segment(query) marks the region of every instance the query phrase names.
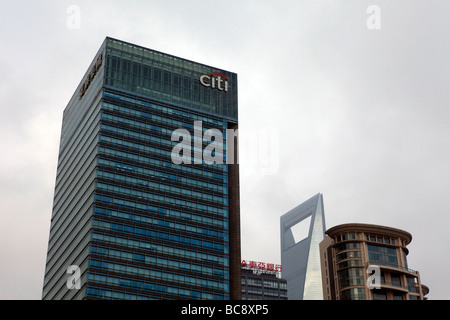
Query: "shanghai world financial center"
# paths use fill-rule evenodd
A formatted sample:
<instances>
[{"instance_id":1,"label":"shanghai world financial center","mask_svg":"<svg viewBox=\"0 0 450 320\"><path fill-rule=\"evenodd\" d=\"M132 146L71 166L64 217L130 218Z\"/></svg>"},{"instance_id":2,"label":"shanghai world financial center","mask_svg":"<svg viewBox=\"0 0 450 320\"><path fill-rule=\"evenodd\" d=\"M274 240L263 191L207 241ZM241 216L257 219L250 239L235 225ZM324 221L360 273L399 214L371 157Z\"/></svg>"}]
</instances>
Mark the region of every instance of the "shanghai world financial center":
<instances>
[{"instance_id":1,"label":"shanghai world financial center","mask_svg":"<svg viewBox=\"0 0 450 320\"><path fill-rule=\"evenodd\" d=\"M173 132L181 130L195 136L196 124L201 123L201 134L213 128L225 134L238 128L237 87L237 74L114 39L107 37L101 46L64 111L59 150L55 189L42 299L226 299L241 299L240 239L239 166L236 161L237 149L228 160L211 163L173 163L173 149L181 140L173 138ZM214 139L194 139L193 156L201 154ZM218 156L226 158L231 156L220 150L229 150L237 141L237 136L223 140Z\"/></svg>"}]
</instances>

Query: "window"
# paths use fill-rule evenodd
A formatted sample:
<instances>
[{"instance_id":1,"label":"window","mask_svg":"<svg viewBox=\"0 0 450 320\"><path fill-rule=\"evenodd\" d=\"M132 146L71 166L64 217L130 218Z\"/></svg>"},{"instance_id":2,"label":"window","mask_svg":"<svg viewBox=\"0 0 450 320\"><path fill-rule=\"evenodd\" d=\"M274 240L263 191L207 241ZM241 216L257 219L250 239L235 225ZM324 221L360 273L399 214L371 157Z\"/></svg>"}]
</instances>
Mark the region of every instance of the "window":
<instances>
[{"instance_id":1,"label":"window","mask_svg":"<svg viewBox=\"0 0 450 320\"><path fill-rule=\"evenodd\" d=\"M348 286L364 285L364 269L362 268L349 268L339 271L338 272L338 283L340 288L344 288Z\"/></svg>"},{"instance_id":2,"label":"window","mask_svg":"<svg viewBox=\"0 0 450 320\"><path fill-rule=\"evenodd\" d=\"M361 257L361 252L359 251L349 251L341 253L336 256L336 261L340 261L344 259L351 258L357 258Z\"/></svg>"},{"instance_id":3,"label":"window","mask_svg":"<svg viewBox=\"0 0 450 320\"><path fill-rule=\"evenodd\" d=\"M373 290L373 300L387 300L387 295L385 291L383 290Z\"/></svg>"},{"instance_id":4,"label":"window","mask_svg":"<svg viewBox=\"0 0 450 320\"><path fill-rule=\"evenodd\" d=\"M336 253L338 253L345 250L352 249L358 249L360 248L360 244L356 242L349 242L351 243L347 243L337 246L336 247Z\"/></svg>"},{"instance_id":5,"label":"window","mask_svg":"<svg viewBox=\"0 0 450 320\"><path fill-rule=\"evenodd\" d=\"M340 269L352 266L362 266L362 261L360 260L348 260L343 262L342 262L338 264L338 269Z\"/></svg>"},{"instance_id":6,"label":"window","mask_svg":"<svg viewBox=\"0 0 450 320\"><path fill-rule=\"evenodd\" d=\"M365 300L365 292L364 288L350 288L352 289L347 289L340 292L340 300Z\"/></svg>"},{"instance_id":7,"label":"window","mask_svg":"<svg viewBox=\"0 0 450 320\"><path fill-rule=\"evenodd\" d=\"M407 257L406 253L403 251L402 250L403 258L404 267L408 268Z\"/></svg>"},{"instance_id":8,"label":"window","mask_svg":"<svg viewBox=\"0 0 450 320\"><path fill-rule=\"evenodd\" d=\"M369 243L368 247L369 261L372 264L377 264L391 266L398 267L397 250L394 248L385 247L376 245L370 245Z\"/></svg>"},{"instance_id":9,"label":"window","mask_svg":"<svg viewBox=\"0 0 450 320\"><path fill-rule=\"evenodd\" d=\"M396 274L391 274L391 281L393 285L395 285L400 286L401 284L401 280L400 275Z\"/></svg>"},{"instance_id":10,"label":"window","mask_svg":"<svg viewBox=\"0 0 450 320\"><path fill-rule=\"evenodd\" d=\"M404 300L403 297L403 296L404 295L395 293L394 296L394 300Z\"/></svg>"}]
</instances>

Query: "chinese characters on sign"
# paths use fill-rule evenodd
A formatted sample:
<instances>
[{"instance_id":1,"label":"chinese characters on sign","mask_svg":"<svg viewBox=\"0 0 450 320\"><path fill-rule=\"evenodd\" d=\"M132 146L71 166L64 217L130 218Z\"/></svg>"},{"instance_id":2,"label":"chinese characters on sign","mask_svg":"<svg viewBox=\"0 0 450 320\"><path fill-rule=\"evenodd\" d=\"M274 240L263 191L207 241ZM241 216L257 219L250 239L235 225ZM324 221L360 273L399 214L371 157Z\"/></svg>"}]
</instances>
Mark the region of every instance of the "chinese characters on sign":
<instances>
[{"instance_id":1,"label":"chinese characters on sign","mask_svg":"<svg viewBox=\"0 0 450 320\"><path fill-rule=\"evenodd\" d=\"M281 272L282 270L282 265L269 263L244 260L241 261L241 266L242 268L251 269L255 271L271 273Z\"/></svg>"}]
</instances>

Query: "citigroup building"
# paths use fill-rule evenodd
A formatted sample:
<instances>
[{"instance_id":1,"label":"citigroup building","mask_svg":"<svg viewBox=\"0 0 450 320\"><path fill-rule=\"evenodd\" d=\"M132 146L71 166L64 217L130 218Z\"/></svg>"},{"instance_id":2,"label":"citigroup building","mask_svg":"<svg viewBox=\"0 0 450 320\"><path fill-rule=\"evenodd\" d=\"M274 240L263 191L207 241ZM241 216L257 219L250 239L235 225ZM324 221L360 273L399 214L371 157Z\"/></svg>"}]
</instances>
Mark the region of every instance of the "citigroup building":
<instances>
[{"instance_id":1,"label":"citigroup building","mask_svg":"<svg viewBox=\"0 0 450 320\"><path fill-rule=\"evenodd\" d=\"M241 299L239 172L237 161L237 135L231 135L238 130L237 74L177 57L108 37L101 46L64 111L60 142L54 199L43 288L43 299Z\"/></svg>"}]
</instances>

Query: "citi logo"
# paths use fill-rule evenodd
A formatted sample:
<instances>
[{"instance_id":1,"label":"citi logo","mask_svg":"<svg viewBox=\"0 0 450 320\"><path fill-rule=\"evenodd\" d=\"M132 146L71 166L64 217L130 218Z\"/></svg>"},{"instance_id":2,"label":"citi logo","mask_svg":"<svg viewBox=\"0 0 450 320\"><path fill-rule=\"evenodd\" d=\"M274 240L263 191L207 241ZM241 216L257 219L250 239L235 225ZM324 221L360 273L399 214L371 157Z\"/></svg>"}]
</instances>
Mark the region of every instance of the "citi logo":
<instances>
[{"instance_id":1,"label":"citi logo","mask_svg":"<svg viewBox=\"0 0 450 320\"><path fill-rule=\"evenodd\" d=\"M217 88L218 90L227 92L228 90L228 78L224 75L218 72L214 72L209 75L201 75L200 78L200 82L203 86L208 87Z\"/></svg>"}]
</instances>

